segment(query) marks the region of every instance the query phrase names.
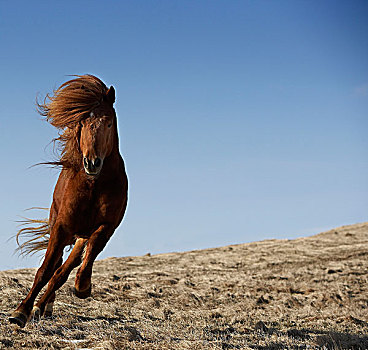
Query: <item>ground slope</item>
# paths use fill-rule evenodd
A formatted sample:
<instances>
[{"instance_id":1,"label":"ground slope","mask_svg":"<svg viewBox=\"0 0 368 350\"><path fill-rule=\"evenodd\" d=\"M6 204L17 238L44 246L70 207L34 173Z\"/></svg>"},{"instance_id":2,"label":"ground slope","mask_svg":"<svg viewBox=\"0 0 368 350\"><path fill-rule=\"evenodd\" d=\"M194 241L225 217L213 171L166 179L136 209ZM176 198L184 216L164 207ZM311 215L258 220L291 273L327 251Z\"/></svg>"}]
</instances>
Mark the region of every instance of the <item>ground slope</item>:
<instances>
[{"instance_id":1,"label":"ground slope","mask_svg":"<svg viewBox=\"0 0 368 350\"><path fill-rule=\"evenodd\" d=\"M111 349L368 349L368 223L364 223L335 229L315 236L293 240L272 240L190 252L137 257L111 258L96 262L94 270L92 298L81 300L72 295L73 275L58 293L53 317L39 322L30 322L23 330L7 323L7 316L26 294L34 277L35 269L14 270L0 272L0 348Z\"/></svg>"}]
</instances>

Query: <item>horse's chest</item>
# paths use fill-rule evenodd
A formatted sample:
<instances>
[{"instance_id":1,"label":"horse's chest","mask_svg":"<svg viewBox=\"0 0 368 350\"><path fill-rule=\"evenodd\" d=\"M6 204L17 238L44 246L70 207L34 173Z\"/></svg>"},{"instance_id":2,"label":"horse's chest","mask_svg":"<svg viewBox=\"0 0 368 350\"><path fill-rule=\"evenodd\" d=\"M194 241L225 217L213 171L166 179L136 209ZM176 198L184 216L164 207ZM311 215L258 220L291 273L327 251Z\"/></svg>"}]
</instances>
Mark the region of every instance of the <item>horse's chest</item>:
<instances>
[{"instance_id":1,"label":"horse's chest","mask_svg":"<svg viewBox=\"0 0 368 350\"><path fill-rule=\"evenodd\" d=\"M90 222L94 222L95 220L103 218L106 213L106 203L108 200L103 193L95 193L87 193L83 194L78 198L76 200L73 204L72 210L73 214L81 218L82 217L86 219L88 218Z\"/></svg>"},{"instance_id":2,"label":"horse's chest","mask_svg":"<svg viewBox=\"0 0 368 350\"><path fill-rule=\"evenodd\" d=\"M119 179L111 179L108 181L87 181L83 180L83 174L77 174L77 176L67 176L67 173L62 173L54 192L54 208L57 214L57 219L70 234L81 236L88 236L102 224L110 224L115 227L120 223L124 211L123 209L126 202L126 182Z\"/></svg>"},{"instance_id":3,"label":"horse's chest","mask_svg":"<svg viewBox=\"0 0 368 350\"><path fill-rule=\"evenodd\" d=\"M81 233L89 235L99 225L108 219L108 203L109 201L106 194L91 189L83 190L80 189L75 191L73 195L70 199L65 201L63 210L65 221L69 227L72 227L75 232Z\"/></svg>"}]
</instances>

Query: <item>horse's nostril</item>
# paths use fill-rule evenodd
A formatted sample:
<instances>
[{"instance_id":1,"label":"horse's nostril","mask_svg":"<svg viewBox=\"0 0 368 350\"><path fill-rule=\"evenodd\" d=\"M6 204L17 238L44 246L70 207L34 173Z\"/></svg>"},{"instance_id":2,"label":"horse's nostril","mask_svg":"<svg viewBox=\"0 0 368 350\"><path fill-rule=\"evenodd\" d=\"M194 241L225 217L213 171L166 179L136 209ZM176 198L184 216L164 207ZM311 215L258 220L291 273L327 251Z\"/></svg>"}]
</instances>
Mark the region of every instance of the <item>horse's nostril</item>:
<instances>
[{"instance_id":1,"label":"horse's nostril","mask_svg":"<svg viewBox=\"0 0 368 350\"><path fill-rule=\"evenodd\" d=\"M89 168L87 167L89 166L87 157L85 157L84 156L83 161L85 168Z\"/></svg>"},{"instance_id":2,"label":"horse's nostril","mask_svg":"<svg viewBox=\"0 0 368 350\"><path fill-rule=\"evenodd\" d=\"M94 162L94 166L98 168L99 166L100 168L101 163L101 159L100 158L96 158Z\"/></svg>"}]
</instances>

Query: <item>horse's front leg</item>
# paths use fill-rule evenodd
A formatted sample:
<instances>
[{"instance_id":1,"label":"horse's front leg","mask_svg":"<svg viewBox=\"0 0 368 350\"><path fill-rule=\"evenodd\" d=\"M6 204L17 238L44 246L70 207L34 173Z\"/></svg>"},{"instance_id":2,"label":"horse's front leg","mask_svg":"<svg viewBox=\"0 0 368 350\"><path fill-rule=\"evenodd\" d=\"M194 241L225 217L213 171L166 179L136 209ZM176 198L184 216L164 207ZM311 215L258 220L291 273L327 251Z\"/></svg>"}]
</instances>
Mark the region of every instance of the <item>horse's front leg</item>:
<instances>
[{"instance_id":1,"label":"horse's front leg","mask_svg":"<svg viewBox=\"0 0 368 350\"><path fill-rule=\"evenodd\" d=\"M64 264L57 269L49 282L48 287L44 294L36 304L34 308L35 317L39 318L43 315L47 316L50 311L50 305L55 297L55 291L61 287L66 281L71 271L81 263L82 255L87 239L82 238L78 238L72 250ZM52 308L51 311L52 314Z\"/></svg>"},{"instance_id":2,"label":"horse's front leg","mask_svg":"<svg viewBox=\"0 0 368 350\"><path fill-rule=\"evenodd\" d=\"M50 297L46 306L45 312L45 316L47 317L51 317L52 315L54 302L56 297L56 293L54 292ZM63 261L61 257L55 267L55 271L61 266ZM50 286L50 281L49 284L48 286Z\"/></svg>"},{"instance_id":3,"label":"horse's front leg","mask_svg":"<svg viewBox=\"0 0 368 350\"><path fill-rule=\"evenodd\" d=\"M93 264L97 256L103 249L112 235L115 229L111 226L106 224L100 226L91 236L88 240L85 251L85 255L81 266L77 272L76 276L75 285L75 289L74 291L76 296L83 299L89 297L91 294L91 280L92 270Z\"/></svg>"},{"instance_id":4,"label":"horse's front leg","mask_svg":"<svg viewBox=\"0 0 368 350\"><path fill-rule=\"evenodd\" d=\"M14 312L10 315L9 321L23 328L30 317L34 302L38 294L51 278L59 261L62 256L63 250L67 243L65 239L66 236L60 225L51 233L47 249L44 260L41 266L38 270L35 277L33 285L26 298L22 301Z\"/></svg>"}]
</instances>

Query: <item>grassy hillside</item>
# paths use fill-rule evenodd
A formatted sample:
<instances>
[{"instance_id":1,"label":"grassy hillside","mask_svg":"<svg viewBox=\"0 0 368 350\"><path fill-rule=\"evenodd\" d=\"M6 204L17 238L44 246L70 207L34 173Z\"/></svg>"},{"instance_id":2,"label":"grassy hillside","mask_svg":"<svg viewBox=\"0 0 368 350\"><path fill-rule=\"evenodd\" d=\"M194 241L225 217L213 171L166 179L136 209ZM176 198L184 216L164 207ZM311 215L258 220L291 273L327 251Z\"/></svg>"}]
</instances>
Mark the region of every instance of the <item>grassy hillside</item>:
<instances>
[{"instance_id":1,"label":"grassy hillside","mask_svg":"<svg viewBox=\"0 0 368 350\"><path fill-rule=\"evenodd\" d=\"M107 349L333 349L368 349L368 223L364 223L335 229L312 237L289 240L272 240L190 252L137 257L111 258L96 262L94 270L92 297L85 300L78 299L71 292L75 275L58 291L53 318L29 323L22 330L7 322L8 315L26 294L33 280L35 269L12 270L0 272L0 348Z\"/></svg>"}]
</instances>

